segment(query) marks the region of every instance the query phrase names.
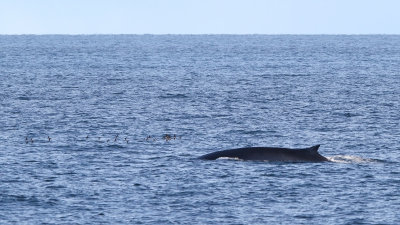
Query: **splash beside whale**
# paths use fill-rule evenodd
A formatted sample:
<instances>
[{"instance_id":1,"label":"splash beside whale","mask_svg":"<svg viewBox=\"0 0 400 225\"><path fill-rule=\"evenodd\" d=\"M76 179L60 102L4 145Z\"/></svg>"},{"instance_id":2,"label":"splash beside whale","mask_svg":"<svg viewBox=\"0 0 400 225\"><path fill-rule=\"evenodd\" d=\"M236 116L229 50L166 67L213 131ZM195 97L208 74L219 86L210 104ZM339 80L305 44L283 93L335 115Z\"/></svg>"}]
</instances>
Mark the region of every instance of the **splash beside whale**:
<instances>
[{"instance_id":1,"label":"splash beside whale","mask_svg":"<svg viewBox=\"0 0 400 225\"><path fill-rule=\"evenodd\" d=\"M310 148L294 149L286 148L264 147L255 147L232 149L220 151L207 154L199 157L199 159L210 160L214 160L222 157L227 158L234 158L244 160L266 161L275 162L320 162L329 161L328 159L318 153L320 145L316 145Z\"/></svg>"}]
</instances>

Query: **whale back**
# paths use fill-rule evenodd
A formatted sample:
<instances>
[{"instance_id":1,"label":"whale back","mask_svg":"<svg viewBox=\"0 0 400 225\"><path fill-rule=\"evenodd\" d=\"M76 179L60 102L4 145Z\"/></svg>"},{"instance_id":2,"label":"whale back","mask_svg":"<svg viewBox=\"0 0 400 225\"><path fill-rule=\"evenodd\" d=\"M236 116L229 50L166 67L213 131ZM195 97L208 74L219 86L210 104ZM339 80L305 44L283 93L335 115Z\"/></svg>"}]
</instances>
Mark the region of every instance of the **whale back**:
<instances>
[{"instance_id":1,"label":"whale back","mask_svg":"<svg viewBox=\"0 0 400 225\"><path fill-rule=\"evenodd\" d=\"M327 159L318 153L319 145L314 146L309 148L299 149L280 148L268 147L258 147L242 148L219 151L207 154L198 158L202 159L209 160L214 160L222 157L242 159L243 160L273 161L290 162L315 162L328 161Z\"/></svg>"}]
</instances>

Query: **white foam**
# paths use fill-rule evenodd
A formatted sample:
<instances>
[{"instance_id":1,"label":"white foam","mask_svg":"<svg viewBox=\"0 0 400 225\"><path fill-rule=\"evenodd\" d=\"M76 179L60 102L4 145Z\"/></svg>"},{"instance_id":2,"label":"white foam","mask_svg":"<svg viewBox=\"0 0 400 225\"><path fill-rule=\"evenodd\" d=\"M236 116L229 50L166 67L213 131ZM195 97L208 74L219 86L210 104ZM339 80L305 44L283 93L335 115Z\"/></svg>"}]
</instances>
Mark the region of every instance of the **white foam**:
<instances>
[{"instance_id":1,"label":"white foam","mask_svg":"<svg viewBox=\"0 0 400 225\"><path fill-rule=\"evenodd\" d=\"M363 158L358 156L346 155L338 155L336 156L326 157L329 161L339 163L364 163L379 162L379 160L367 158Z\"/></svg>"},{"instance_id":2,"label":"white foam","mask_svg":"<svg viewBox=\"0 0 400 225\"><path fill-rule=\"evenodd\" d=\"M216 159L230 160L238 160L243 161L239 158L235 157L220 157Z\"/></svg>"}]
</instances>

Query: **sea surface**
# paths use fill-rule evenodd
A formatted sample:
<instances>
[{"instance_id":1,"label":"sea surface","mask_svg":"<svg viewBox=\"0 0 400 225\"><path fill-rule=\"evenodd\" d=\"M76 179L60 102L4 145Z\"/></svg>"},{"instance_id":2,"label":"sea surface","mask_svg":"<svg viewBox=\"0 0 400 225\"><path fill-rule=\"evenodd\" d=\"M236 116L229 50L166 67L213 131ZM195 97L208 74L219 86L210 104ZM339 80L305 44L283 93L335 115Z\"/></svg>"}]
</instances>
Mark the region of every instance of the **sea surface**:
<instances>
[{"instance_id":1,"label":"sea surface","mask_svg":"<svg viewBox=\"0 0 400 225\"><path fill-rule=\"evenodd\" d=\"M400 36L380 35L299 35L41 35L2 36L0 40L0 224L400 224ZM320 163L284 163L220 159L213 161L198 160L198 156L218 150L254 146L305 148L321 143L319 152L331 161Z\"/></svg>"}]
</instances>

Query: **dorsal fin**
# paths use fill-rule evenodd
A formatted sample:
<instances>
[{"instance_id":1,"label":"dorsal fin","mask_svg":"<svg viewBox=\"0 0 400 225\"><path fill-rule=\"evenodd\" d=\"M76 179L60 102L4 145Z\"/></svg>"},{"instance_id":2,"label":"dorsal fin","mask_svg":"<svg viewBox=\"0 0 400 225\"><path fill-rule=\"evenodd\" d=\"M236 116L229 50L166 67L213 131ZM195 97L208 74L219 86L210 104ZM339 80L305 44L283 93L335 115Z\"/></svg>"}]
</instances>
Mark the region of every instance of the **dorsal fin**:
<instances>
[{"instance_id":1,"label":"dorsal fin","mask_svg":"<svg viewBox=\"0 0 400 225\"><path fill-rule=\"evenodd\" d=\"M320 146L321 145L316 145L314 146L309 148L308 150L313 153L317 153Z\"/></svg>"}]
</instances>

